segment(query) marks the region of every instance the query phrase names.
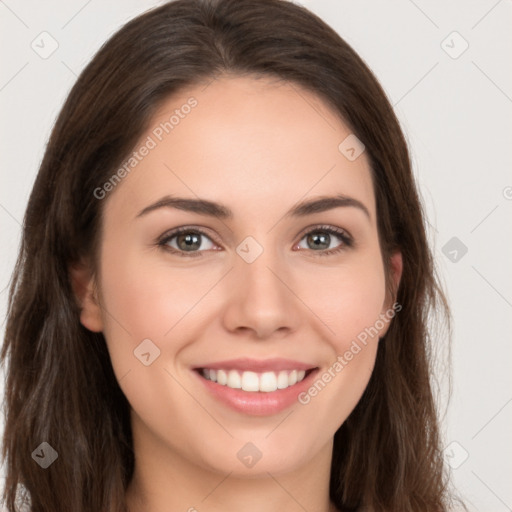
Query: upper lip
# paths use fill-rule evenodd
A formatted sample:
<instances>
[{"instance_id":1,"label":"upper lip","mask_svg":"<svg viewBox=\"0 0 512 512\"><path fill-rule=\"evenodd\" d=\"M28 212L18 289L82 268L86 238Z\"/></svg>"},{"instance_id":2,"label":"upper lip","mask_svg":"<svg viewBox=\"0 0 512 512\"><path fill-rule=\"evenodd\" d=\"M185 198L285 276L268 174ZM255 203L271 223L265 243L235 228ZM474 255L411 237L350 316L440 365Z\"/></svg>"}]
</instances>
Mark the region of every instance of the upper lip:
<instances>
[{"instance_id":1,"label":"upper lip","mask_svg":"<svg viewBox=\"0 0 512 512\"><path fill-rule=\"evenodd\" d=\"M239 359L234 359L207 363L195 366L194 369L206 368L209 369L220 369L229 370L233 369L243 371L263 372L268 371L295 370L307 370L315 368L317 367L313 364L305 363L295 360L280 358L274 358L261 360L248 358L237 358Z\"/></svg>"}]
</instances>

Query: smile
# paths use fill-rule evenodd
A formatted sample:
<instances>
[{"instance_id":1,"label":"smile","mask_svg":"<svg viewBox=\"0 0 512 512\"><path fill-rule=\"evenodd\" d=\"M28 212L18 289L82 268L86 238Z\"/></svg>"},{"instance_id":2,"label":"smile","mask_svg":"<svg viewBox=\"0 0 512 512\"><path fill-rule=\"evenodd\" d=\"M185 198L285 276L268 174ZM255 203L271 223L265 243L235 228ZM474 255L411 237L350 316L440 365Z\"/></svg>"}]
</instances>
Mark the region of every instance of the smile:
<instances>
[{"instance_id":1,"label":"smile","mask_svg":"<svg viewBox=\"0 0 512 512\"><path fill-rule=\"evenodd\" d=\"M241 389L247 392L273 392L279 389L286 389L300 382L305 378L306 370L290 370L292 371L283 370L278 372L270 371L262 373L258 373L250 371L227 370L221 369L218 370L202 368L201 371L202 376L211 381L233 389Z\"/></svg>"},{"instance_id":2,"label":"smile","mask_svg":"<svg viewBox=\"0 0 512 512\"><path fill-rule=\"evenodd\" d=\"M260 361L246 358L215 363L209 363L193 368L195 374L210 396L218 403L240 413L258 416L272 415L282 411L297 403L299 394L309 387L314 376L320 369L316 366L295 361L280 359L275 359Z\"/></svg>"}]
</instances>

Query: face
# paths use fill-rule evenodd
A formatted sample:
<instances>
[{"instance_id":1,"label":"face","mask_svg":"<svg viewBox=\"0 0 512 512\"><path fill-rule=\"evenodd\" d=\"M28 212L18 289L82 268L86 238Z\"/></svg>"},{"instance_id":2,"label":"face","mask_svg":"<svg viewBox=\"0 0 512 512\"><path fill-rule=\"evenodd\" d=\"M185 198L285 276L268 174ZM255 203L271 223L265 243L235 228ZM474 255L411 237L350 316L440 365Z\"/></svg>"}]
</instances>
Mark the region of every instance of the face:
<instances>
[{"instance_id":1,"label":"face","mask_svg":"<svg viewBox=\"0 0 512 512\"><path fill-rule=\"evenodd\" d=\"M389 326L391 304L385 294L384 268L378 238L375 200L368 160L364 152L357 158L341 144L352 132L318 97L294 85L259 78L222 77L207 85L190 88L166 101L135 148L138 158L104 200L99 273L87 284L98 286L97 300L85 302L80 321L92 331L103 331L117 379L132 408L132 423L135 444L171 461L184 461L209 470L252 475L292 471L319 457L330 456L333 435L357 404L371 376L379 340ZM396 283L400 276L400 254L392 259Z\"/></svg>"}]
</instances>

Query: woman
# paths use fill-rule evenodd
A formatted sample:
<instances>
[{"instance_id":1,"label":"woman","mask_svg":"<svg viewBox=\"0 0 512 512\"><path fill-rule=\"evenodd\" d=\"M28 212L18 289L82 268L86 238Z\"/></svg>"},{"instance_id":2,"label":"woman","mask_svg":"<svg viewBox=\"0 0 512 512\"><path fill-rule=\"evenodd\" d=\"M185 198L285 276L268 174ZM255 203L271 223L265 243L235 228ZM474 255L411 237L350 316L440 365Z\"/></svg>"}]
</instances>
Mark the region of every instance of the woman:
<instances>
[{"instance_id":1,"label":"woman","mask_svg":"<svg viewBox=\"0 0 512 512\"><path fill-rule=\"evenodd\" d=\"M385 94L365 64L333 30L306 9L284 0L174 0L131 21L106 43L79 77L56 122L26 212L22 245L13 280L2 361L7 364L6 415L3 455L7 463L5 505L13 511L17 488L37 511L274 510L445 511L449 503L432 388L427 316L439 306L448 315L448 307L436 279L423 216L403 134Z\"/></svg>"}]
</instances>

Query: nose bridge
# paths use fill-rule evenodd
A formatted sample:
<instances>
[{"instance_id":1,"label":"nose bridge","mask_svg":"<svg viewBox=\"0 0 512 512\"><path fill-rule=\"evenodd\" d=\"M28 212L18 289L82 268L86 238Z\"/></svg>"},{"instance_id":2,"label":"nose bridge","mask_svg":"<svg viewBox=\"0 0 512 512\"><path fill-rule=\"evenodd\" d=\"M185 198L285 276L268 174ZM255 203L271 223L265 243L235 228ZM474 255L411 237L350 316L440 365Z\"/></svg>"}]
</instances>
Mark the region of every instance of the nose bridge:
<instances>
[{"instance_id":1,"label":"nose bridge","mask_svg":"<svg viewBox=\"0 0 512 512\"><path fill-rule=\"evenodd\" d=\"M279 259L278 251L272 245L271 240L271 236L264 237L260 234L259 238L261 243L255 238L251 236L246 237L237 247L236 251L238 256L235 266L236 278L240 280L240 284L247 289L246 295L252 295L255 299L261 294L269 294L269 299L276 294L281 295L283 286L282 282L276 277L276 273L285 273L284 266Z\"/></svg>"},{"instance_id":2,"label":"nose bridge","mask_svg":"<svg viewBox=\"0 0 512 512\"><path fill-rule=\"evenodd\" d=\"M291 278L290 273L286 271L285 262L279 256L279 252L271 246L271 236L259 236L260 240L266 239L263 244L254 237L248 236L236 248L237 255L231 277L230 295L225 318L229 329L248 328L256 332L260 338L268 336L275 330L287 328L292 330L296 329L299 317L296 302L293 295L286 284Z\"/></svg>"}]
</instances>

